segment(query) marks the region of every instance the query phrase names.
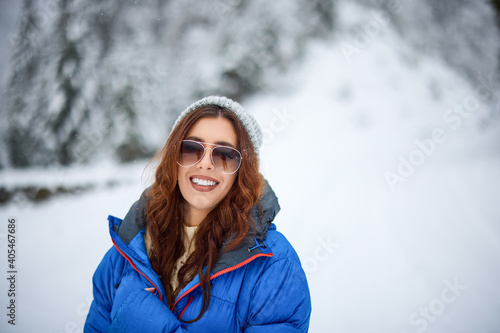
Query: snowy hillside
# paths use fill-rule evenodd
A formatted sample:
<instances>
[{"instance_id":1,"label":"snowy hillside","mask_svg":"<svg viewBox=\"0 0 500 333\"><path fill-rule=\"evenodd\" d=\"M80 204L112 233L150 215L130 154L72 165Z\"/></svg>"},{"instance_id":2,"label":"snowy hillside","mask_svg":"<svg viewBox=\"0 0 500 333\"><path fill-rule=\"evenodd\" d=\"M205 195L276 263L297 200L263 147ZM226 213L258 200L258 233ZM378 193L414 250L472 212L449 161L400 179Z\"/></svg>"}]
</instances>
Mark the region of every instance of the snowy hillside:
<instances>
[{"instance_id":1,"label":"snowy hillside","mask_svg":"<svg viewBox=\"0 0 500 333\"><path fill-rule=\"evenodd\" d=\"M497 314L500 309L499 267L500 251L499 206L494 202L500 191L500 165L498 127L483 130L481 125L488 116L490 103L499 103L498 84L478 82L472 85L464 81L442 62L412 54L391 32L385 31L348 64L336 39L331 46L314 48L297 78L297 89L284 96L259 96L248 106L260 116L261 125L268 129L267 142L262 157L264 172L277 192L283 209L276 223L298 248L310 282L313 298L312 332L499 332L500 324Z\"/></svg>"},{"instance_id":2,"label":"snowy hillside","mask_svg":"<svg viewBox=\"0 0 500 333\"><path fill-rule=\"evenodd\" d=\"M363 48L352 49L357 34L350 28L372 21L371 13L358 5L340 3L337 23L343 32L325 40L310 44L302 64L286 75L287 86L277 93L258 93L242 103L256 116L264 131L264 144L261 153L261 170L278 195L282 209L275 222L297 250L308 278L313 304L310 332L373 333L441 333L500 332L500 291L500 208L497 202L500 192L499 124L490 118L499 108L499 84L492 72L483 72L475 79L466 79L444 60L418 52L389 26L378 31ZM96 184L79 195L60 196L40 204L33 204L20 197L1 207L1 219L16 218L18 229L18 325L13 328L3 319L0 323L0 332L80 332L91 300L91 277L99 261L110 246L106 218L108 214L123 217L149 181L148 173L142 174L147 161L141 160L129 165L100 164L64 169L0 172L0 183L15 186L28 177L51 188L66 184ZM7 280L1 279L2 300L6 299ZM6 227L0 233L2 248L6 246ZM6 272L5 260L0 266Z\"/></svg>"}]
</instances>

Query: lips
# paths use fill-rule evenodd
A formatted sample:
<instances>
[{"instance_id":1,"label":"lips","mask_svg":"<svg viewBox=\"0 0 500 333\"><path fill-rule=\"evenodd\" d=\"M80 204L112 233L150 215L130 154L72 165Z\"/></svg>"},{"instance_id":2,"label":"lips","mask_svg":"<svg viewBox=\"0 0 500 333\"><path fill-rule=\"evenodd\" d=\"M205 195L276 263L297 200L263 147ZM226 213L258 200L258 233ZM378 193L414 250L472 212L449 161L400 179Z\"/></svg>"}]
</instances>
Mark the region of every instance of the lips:
<instances>
[{"instance_id":1,"label":"lips","mask_svg":"<svg viewBox=\"0 0 500 333\"><path fill-rule=\"evenodd\" d=\"M219 183L216 179L206 176L196 175L189 178L191 184L194 189L200 192L208 192L214 190L219 184Z\"/></svg>"}]
</instances>

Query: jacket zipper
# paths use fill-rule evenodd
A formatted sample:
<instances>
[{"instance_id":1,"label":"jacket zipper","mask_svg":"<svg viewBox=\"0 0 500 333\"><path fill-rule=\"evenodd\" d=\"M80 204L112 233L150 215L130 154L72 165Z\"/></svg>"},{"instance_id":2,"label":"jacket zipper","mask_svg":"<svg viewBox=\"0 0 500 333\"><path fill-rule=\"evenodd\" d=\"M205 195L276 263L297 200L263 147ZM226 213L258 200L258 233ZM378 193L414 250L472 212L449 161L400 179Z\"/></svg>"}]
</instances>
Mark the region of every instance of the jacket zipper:
<instances>
[{"instance_id":1,"label":"jacket zipper","mask_svg":"<svg viewBox=\"0 0 500 333\"><path fill-rule=\"evenodd\" d=\"M227 268L218 272L214 275L210 276L209 281L215 279L215 278L240 268L248 264L254 260L260 257L272 257L274 253L259 253L243 261L236 265ZM135 270L143 276L153 285L159 296L159 300L163 302L162 296L157 286L140 270L136 266L133 262L117 245L113 239L112 240L115 247L119 252L131 265ZM174 303L174 308L180 300L197 288L202 283L198 282L197 284L193 286L181 295Z\"/></svg>"},{"instance_id":2,"label":"jacket zipper","mask_svg":"<svg viewBox=\"0 0 500 333\"><path fill-rule=\"evenodd\" d=\"M261 257L272 257L274 253L259 253L234 266L232 266L220 271L214 275L210 276L209 281L226 273L233 271L242 267L249 263L255 259ZM185 292L175 301L174 306L175 307L178 302L187 295L197 288L202 283L198 282L197 284L193 286Z\"/></svg>"},{"instance_id":3,"label":"jacket zipper","mask_svg":"<svg viewBox=\"0 0 500 333\"><path fill-rule=\"evenodd\" d=\"M113 239L112 240L112 241L115 247L118 251L131 265L134 269L148 280L153 286L158 294L160 301L164 302L163 301L162 296L160 292L158 287L141 271L139 270L133 262L117 245Z\"/></svg>"}]
</instances>

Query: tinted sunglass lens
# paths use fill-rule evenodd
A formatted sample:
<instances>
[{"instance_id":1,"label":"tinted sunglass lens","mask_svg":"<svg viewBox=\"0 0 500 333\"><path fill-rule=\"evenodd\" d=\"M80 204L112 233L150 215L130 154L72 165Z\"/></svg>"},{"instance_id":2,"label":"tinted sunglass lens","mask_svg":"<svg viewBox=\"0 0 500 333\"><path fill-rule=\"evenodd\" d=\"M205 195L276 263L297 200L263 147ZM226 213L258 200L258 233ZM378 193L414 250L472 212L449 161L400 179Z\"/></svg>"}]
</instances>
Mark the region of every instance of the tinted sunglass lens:
<instances>
[{"instance_id":1,"label":"tinted sunglass lens","mask_svg":"<svg viewBox=\"0 0 500 333\"><path fill-rule=\"evenodd\" d=\"M182 141L181 147L178 161L180 165L185 166L190 166L195 164L203 157L204 147L200 144L195 142L187 141Z\"/></svg>"},{"instance_id":2,"label":"tinted sunglass lens","mask_svg":"<svg viewBox=\"0 0 500 333\"><path fill-rule=\"evenodd\" d=\"M235 172L239 168L241 160L241 155L237 150L229 148L223 147L215 147L212 152L212 157L215 164L218 169L223 172L227 173L231 173Z\"/></svg>"}]
</instances>

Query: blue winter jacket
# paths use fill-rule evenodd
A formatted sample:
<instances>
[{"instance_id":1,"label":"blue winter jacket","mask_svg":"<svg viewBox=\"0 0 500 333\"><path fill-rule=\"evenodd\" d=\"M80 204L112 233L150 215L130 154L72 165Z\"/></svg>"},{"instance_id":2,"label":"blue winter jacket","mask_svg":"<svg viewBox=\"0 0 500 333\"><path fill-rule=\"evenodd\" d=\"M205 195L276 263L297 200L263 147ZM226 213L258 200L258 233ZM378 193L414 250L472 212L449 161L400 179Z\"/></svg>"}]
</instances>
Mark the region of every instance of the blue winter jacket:
<instances>
[{"instance_id":1,"label":"blue winter jacket","mask_svg":"<svg viewBox=\"0 0 500 333\"><path fill-rule=\"evenodd\" d=\"M203 300L198 276L184 287L176 299L174 312L167 307L164 289L148 258L144 241L146 191L132 207L124 220L112 216L108 218L113 246L104 257L93 277L93 301L85 323L84 332L244 332L251 333L307 332L311 309L310 295L305 275L296 252L282 234L278 232L272 221L280 209L276 196L268 184L260 201L262 210L254 207L251 212L257 227L257 234L247 238L239 248L221 254L211 273L212 288L209 307L201 319L193 323L185 323L199 315ZM144 288L155 288L154 295Z\"/></svg>"}]
</instances>

